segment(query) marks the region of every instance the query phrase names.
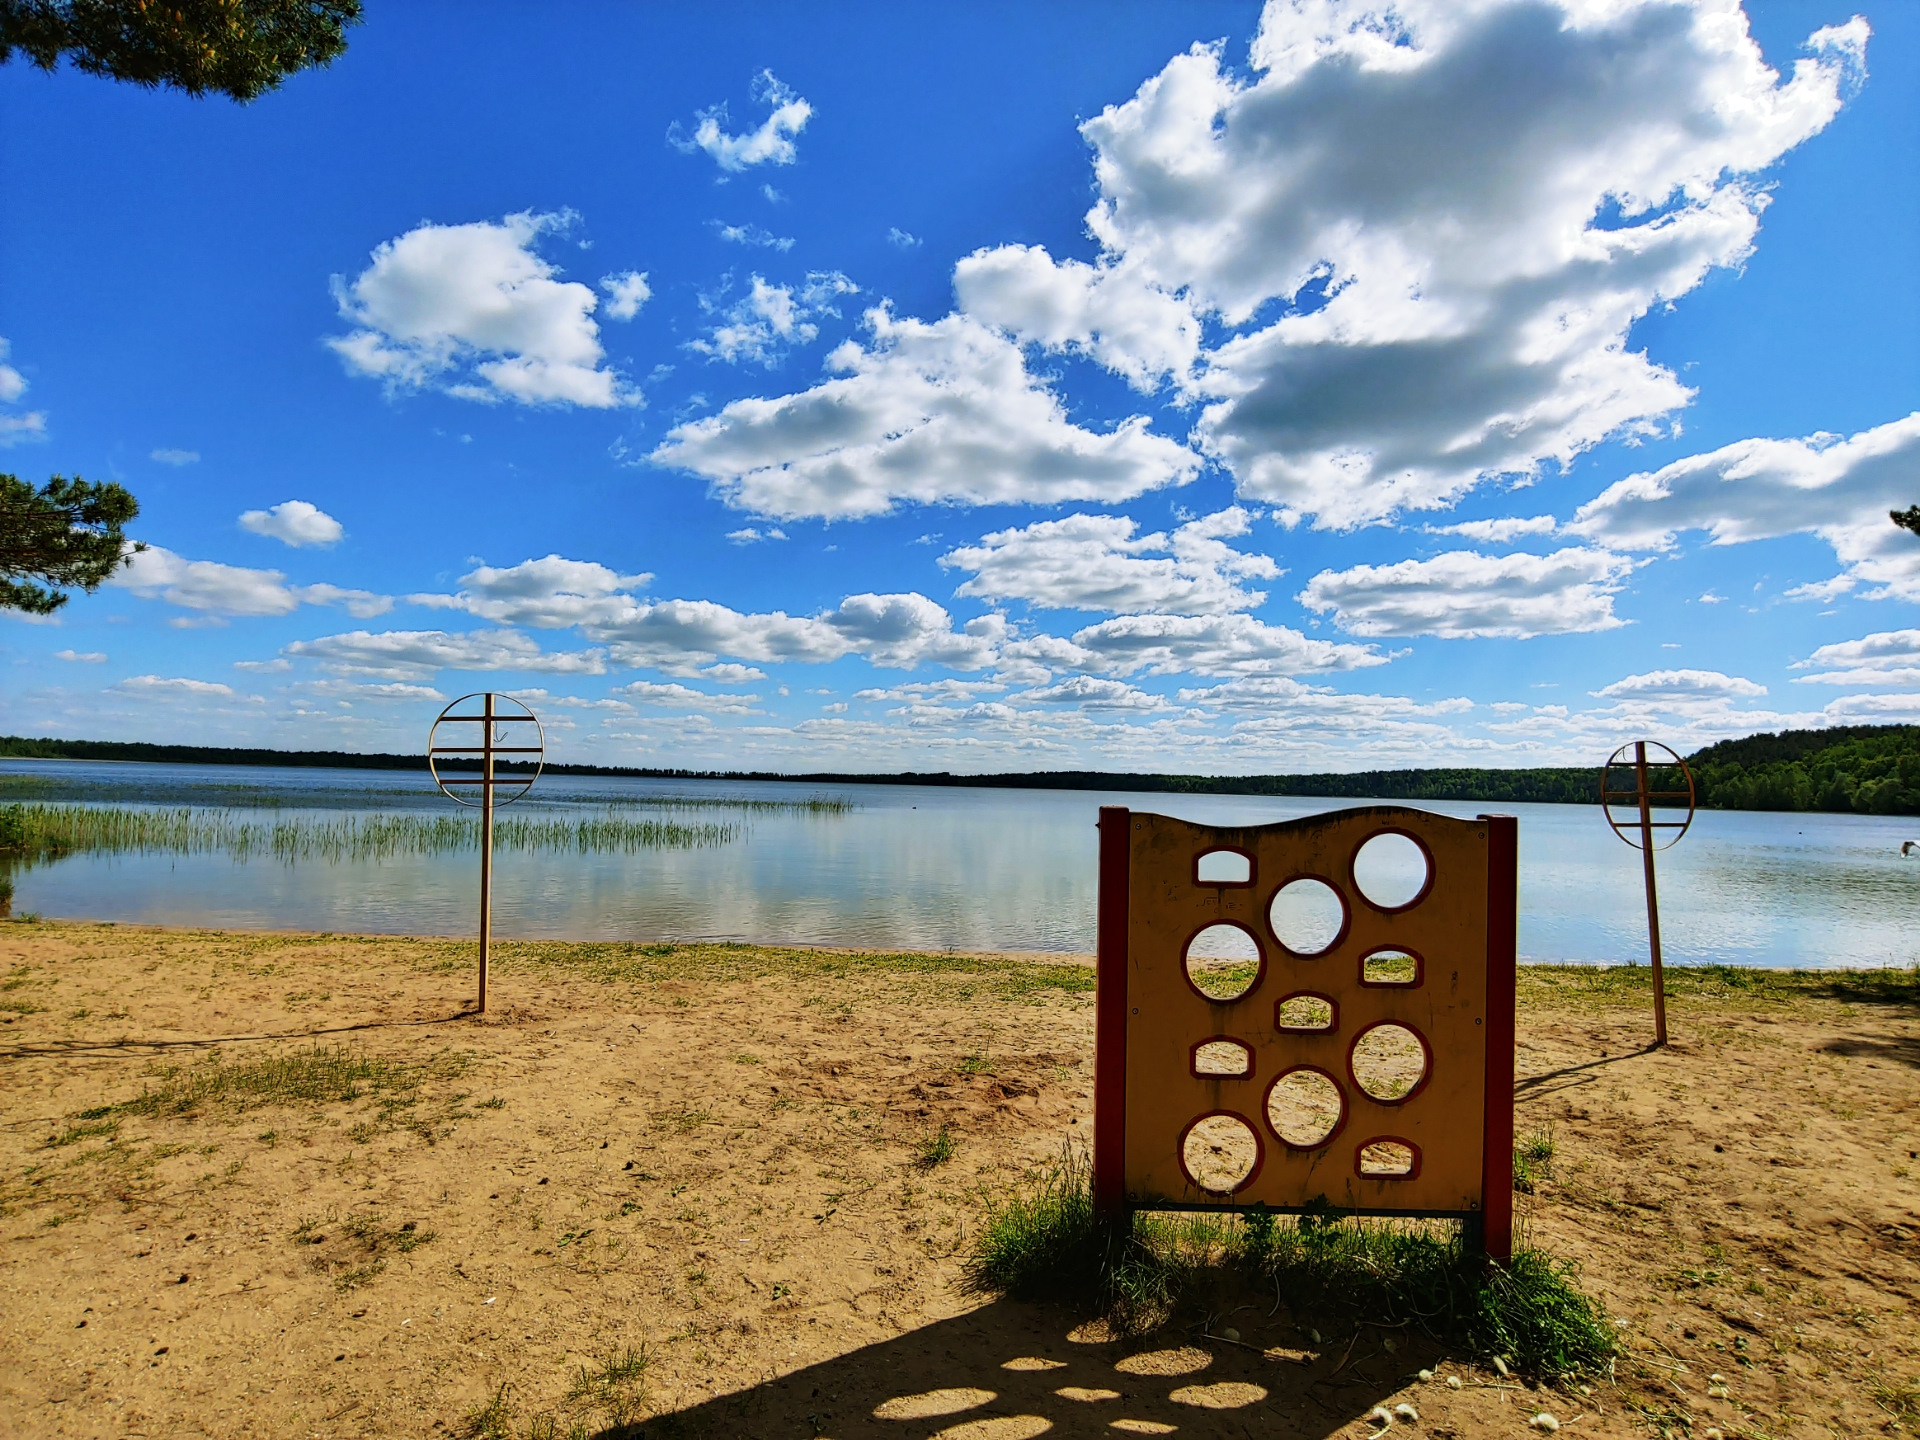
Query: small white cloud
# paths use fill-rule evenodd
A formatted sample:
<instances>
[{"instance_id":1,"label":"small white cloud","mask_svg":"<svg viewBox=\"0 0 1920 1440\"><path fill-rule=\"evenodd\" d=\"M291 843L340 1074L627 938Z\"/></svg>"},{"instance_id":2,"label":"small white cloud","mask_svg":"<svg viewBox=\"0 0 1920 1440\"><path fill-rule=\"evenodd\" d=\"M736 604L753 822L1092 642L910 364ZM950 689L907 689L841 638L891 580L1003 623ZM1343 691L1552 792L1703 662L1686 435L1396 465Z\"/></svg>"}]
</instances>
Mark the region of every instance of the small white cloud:
<instances>
[{"instance_id":1,"label":"small white cloud","mask_svg":"<svg viewBox=\"0 0 1920 1440\"><path fill-rule=\"evenodd\" d=\"M1697 597L1698 603L1710 605L1724 604L1725 598L1709 590Z\"/></svg>"},{"instance_id":2,"label":"small white cloud","mask_svg":"<svg viewBox=\"0 0 1920 1440\"><path fill-rule=\"evenodd\" d=\"M16 444L43 439L46 433L45 412L34 411L18 416L0 415L0 449L9 448Z\"/></svg>"},{"instance_id":3,"label":"small white cloud","mask_svg":"<svg viewBox=\"0 0 1920 1440\"><path fill-rule=\"evenodd\" d=\"M788 537L782 529L770 526L764 529L751 526L727 533L726 538L736 545L742 545L771 540L785 541Z\"/></svg>"},{"instance_id":4,"label":"small white cloud","mask_svg":"<svg viewBox=\"0 0 1920 1440\"><path fill-rule=\"evenodd\" d=\"M314 546L325 547L337 543L345 534L341 523L306 500L289 500L273 506L268 510L245 511L239 518L239 524L250 533L279 540L292 547Z\"/></svg>"},{"instance_id":5,"label":"small white cloud","mask_svg":"<svg viewBox=\"0 0 1920 1440\"><path fill-rule=\"evenodd\" d=\"M127 678L108 688L126 693L165 696L230 697L235 693L232 688L224 684L187 678L170 678L150 674Z\"/></svg>"},{"instance_id":6,"label":"small white cloud","mask_svg":"<svg viewBox=\"0 0 1920 1440\"><path fill-rule=\"evenodd\" d=\"M55 653L55 658L65 661L78 663L95 664L104 663L108 658L105 653L97 652L77 652L71 649L63 649Z\"/></svg>"},{"instance_id":7,"label":"small white cloud","mask_svg":"<svg viewBox=\"0 0 1920 1440\"><path fill-rule=\"evenodd\" d=\"M717 220L710 222L721 240L726 242L761 248L769 248L784 253L792 249L796 242L794 237L782 237L757 224L731 225Z\"/></svg>"},{"instance_id":8,"label":"small white cloud","mask_svg":"<svg viewBox=\"0 0 1920 1440\"><path fill-rule=\"evenodd\" d=\"M1687 669L1670 669L1630 676L1590 693L1597 698L1651 701L1710 701L1762 696L1768 693L1766 687L1750 680L1714 671Z\"/></svg>"},{"instance_id":9,"label":"small white cloud","mask_svg":"<svg viewBox=\"0 0 1920 1440\"><path fill-rule=\"evenodd\" d=\"M182 467L196 463L202 458L198 451L169 448L152 449L149 458L155 462L173 467Z\"/></svg>"},{"instance_id":10,"label":"small white cloud","mask_svg":"<svg viewBox=\"0 0 1920 1440\"><path fill-rule=\"evenodd\" d=\"M890 227L886 237L889 243L899 249L907 250L919 247L924 243L921 238L897 227Z\"/></svg>"},{"instance_id":11,"label":"small white cloud","mask_svg":"<svg viewBox=\"0 0 1920 1440\"><path fill-rule=\"evenodd\" d=\"M9 364L0 363L0 403L11 403L19 399L28 389L28 383L20 371ZM10 341L5 337L0 337L0 362L4 362L10 354Z\"/></svg>"},{"instance_id":12,"label":"small white cloud","mask_svg":"<svg viewBox=\"0 0 1920 1440\"><path fill-rule=\"evenodd\" d=\"M1505 544L1525 536L1553 534L1558 523L1551 514L1527 518L1503 518L1459 523L1445 526L1423 526L1425 534L1457 536L1486 544Z\"/></svg>"},{"instance_id":13,"label":"small white cloud","mask_svg":"<svg viewBox=\"0 0 1920 1440\"><path fill-rule=\"evenodd\" d=\"M688 136L677 122L669 129L668 141L687 154L703 150L725 172L736 173L763 163L791 165L798 156L794 141L813 114L810 104L777 79L768 68L755 77L750 92L755 101L771 106L771 113L755 130L735 135L721 128L728 114L724 103L696 113L695 129Z\"/></svg>"},{"instance_id":14,"label":"small white cloud","mask_svg":"<svg viewBox=\"0 0 1920 1440\"><path fill-rule=\"evenodd\" d=\"M1613 614L1613 599L1633 566L1630 560L1603 550L1569 547L1546 557L1522 553L1494 557L1474 552L1451 552L1426 560L1410 560L1384 566L1364 565L1315 575L1297 599L1317 613L1332 612L1337 623L1350 633L1372 637L1434 635L1444 638L1498 637L1515 638L1606 630L1625 624Z\"/></svg>"},{"instance_id":15,"label":"small white cloud","mask_svg":"<svg viewBox=\"0 0 1920 1440\"><path fill-rule=\"evenodd\" d=\"M556 280L557 270L533 249L540 235L566 230L577 219L571 212L525 213L501 220L444 226L426 223L374 249L369 267L351 282L333 276L332 288L341 316L361 328L326 341L352 373L382 379L392 391L429 387L475 401L609 408L641 404L641 396L602 363L605 357L593 315L599 299L587 285Z\"/></svg>"},{"instance_id":16,"label":"small white cloud","mask_svg":"<svg viewBox=\"0 0 1920 1440\"><path fill-rule=\"evenodd\" d=\"M608 318L618 321L632 320L652 294L646 273L628 271L602 277L599 287L609 295L604 309Z\"/></svg>"},{"instance_id":17,"label":"small white cloud","mask_svg":"<svg viewBox=\"0 0 1920 1440\"><path fill-rule=\"evenodd\" d=\"M742 684L767 679L765 672L756 667L732 663L719 663L702 667L699 673L721 684Z\"/></svg>"},{"instance_id":18,"label":"small white cloud","mask_svg":"<svg viewBox=\"0 0 1920 1440\"><path fill-rule=\"evenodd\" d=\"M818 335L817 317L839 315L838 299L858 291L853 282L840 272L811 272L799 289L771 284L758 274L751 275L749 294L720 312L721 320L703 337L687 342L687 348L727 363L759 363L771 368L779 363L792 347L811 343ZM702 305L711 311L719 307L703 296Z\"/></svg>"},{"instance_id":19,"label":"small white cloud","mask_svg":"<svg viewBox=\"0 0 1920 1440\"><path fill-rule=\"evenodd\" d=\"M265 661L233 661L233 668L250 673L272 674L285 673L291 669L291 663L282 657Z\"/></svg>"}]
</instances>

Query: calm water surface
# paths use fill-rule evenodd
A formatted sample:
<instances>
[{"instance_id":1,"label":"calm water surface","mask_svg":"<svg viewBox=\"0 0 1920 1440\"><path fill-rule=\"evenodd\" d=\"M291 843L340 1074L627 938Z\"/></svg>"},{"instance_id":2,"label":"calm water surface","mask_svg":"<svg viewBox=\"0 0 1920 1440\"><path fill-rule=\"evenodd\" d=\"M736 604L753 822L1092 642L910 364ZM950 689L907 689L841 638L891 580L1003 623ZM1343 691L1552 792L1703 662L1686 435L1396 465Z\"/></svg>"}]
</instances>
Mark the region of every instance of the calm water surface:
<instances>
[{"instance_id":1,"label":"calm water surface","mask_svg":"<svg viewBox=\"0 0 1920 1440\"><path fill-rule=\"evenodd\" d=\"M495 863L495 933L503 938L720 939L843 946L1086 953L1093 950L1097 808L1108 803L1205 822L1254 825L1370 802L1290 798L645 780L549 776L523 805L559 815L641 797L788 800L827 793L854 802L850 814L672 812L677 819L745 820L741 838L721 847L598 855L501 853ZM1920 836L1920 819L1703 811L1680 845L1660 856L1663 936L1668 962L1825 967L1920 964L1920 859L1901 859L1900 842ZM476 933L477 858L472 853L335 864L207 855L73 856L15 874L15 909L56 917L199 926L464 935ZM1607 963L1645 959L1646 935L1639 857L1609 832L1596 806L1436 804L1427 808L1467 817L1495 807L1519 815L1523 959ZM283 814L452 807L421 773L0 761L0 798L223 805L273 803Z\"/></svg>"}]
</instances>

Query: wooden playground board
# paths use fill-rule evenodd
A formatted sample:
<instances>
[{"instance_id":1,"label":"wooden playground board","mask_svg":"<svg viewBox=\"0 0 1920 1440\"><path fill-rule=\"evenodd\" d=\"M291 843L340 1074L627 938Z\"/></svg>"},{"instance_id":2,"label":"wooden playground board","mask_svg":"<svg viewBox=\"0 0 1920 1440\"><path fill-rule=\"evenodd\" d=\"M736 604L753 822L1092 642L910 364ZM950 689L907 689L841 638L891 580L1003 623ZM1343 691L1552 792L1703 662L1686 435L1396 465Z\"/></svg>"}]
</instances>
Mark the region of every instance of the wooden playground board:
<instances>
[{"instance_id":1,"label":"wooden playground board","mask_svg":"<svg viewBox=\"0 0 1920 1440\"><path fill-rule=\"evenodd\" d=\"M1363 1214L1459 1217L1490 1255L1506 1256L1511 1238L1517 823L1511 816L1456 819L1404 806L1353 809L1257 827L1212 827L1114 806L1101 809L1096 1076L1095 1194L1104 1208L1306 1208L1322 1202ZM1425 889L1394 909L1370 902L1355 878L1354 860L1365 843L1386 832L1413 840L1428 860ZM1189 978L1186 951L1199 932L1224 922L1246 933L1260 957L1252 984L1233 1000L1214 999ZM1270 920L1276 892L1305 877L1335 890L1345 915L1335 939L1315 955L1287 950ZM1268 1108L1281 1078L1301 1069L1318 1071L1339 1091L1339 1114L1330 1132L1306 1147L1287 1143ZM1252 1138L1252 1166L1234 1186L1211 1190L1196 1180L1185 1158L1189 1130L1216 1115L1239 1120ZM1354 1055L1369 1031L1386 1024L1412 1031L1425 1054L1421 1072L1404 1094L1377 1099L1361 1086ZM1200 1073L1200 1046L1231 1041L1247 1056L1242 1075ZM1305 995L1331 1012L1321 1029L1281 1028L1281 1002ZM1367 980L1366 957L1389 951L1413 959L1410 981ZM1201 857L1225 850L1244 857L1242 881L1201 880ZM1382 1155L1397 1161L1403 1174L1377 1173Z\"/></svg>"}]
</instances>

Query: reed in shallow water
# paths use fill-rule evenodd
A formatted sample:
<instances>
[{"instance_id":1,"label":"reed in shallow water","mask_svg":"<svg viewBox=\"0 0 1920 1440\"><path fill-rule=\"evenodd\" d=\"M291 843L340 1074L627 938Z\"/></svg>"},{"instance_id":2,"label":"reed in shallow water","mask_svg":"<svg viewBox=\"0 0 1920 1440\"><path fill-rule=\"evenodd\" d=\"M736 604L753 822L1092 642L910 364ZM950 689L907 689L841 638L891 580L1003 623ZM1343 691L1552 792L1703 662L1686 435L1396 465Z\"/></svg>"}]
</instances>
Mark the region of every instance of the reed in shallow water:
<instances>
[{"instance_id":1,"label":"reed in shallow water","mask_svg":"<svg viewBox=\"0 0 1920 1440\"><path fill-rule=\"evenodd\" d=\"M285 863L318 860L334 863L475 850L479 841L479 818L472 814L353 813L334 816L303 815L263 820L231 809L12 804L0 806L0 853L37 857L74 853L229 853L236 861L267 856ZM609 809L593 816L569 817L509 813L495 816L494 843L501 850L595 853L715 846L738 840L746 828L739 822L688 822L626 816Z\"/></svg>"}]
</instances>

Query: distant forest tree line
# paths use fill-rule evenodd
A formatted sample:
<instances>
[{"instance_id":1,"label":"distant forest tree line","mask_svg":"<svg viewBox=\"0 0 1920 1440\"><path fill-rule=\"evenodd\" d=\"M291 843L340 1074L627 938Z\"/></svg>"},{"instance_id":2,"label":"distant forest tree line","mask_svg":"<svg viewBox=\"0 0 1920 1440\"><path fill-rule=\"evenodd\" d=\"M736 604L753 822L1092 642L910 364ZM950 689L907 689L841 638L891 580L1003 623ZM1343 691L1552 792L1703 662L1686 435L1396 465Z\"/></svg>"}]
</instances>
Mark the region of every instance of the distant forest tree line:
<instances>
[{"instance_id":1,"label":"distant forest tree line","mask_svg":"<svg viewBox=\"0 0 1920 1440\"><path fill-rule=\"evenodd\" d=\"M1451 768L1298 775L1212 776L1071 771L984 775L742 772L559 764L546 767L557 774L838 784L878 784L1363 798L1481 803L1599 803L1598 767L1495 769ZM1884 725L1779 732L1720 742L1687 756L1703 808L1920 815L1920 726ZM332 768L425 769L424 756L292 751L0 737L0 757Z\"/></svg>"}]
</instances>

